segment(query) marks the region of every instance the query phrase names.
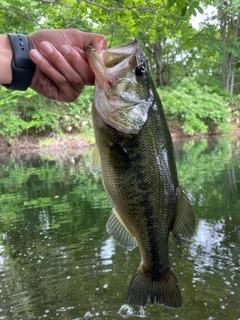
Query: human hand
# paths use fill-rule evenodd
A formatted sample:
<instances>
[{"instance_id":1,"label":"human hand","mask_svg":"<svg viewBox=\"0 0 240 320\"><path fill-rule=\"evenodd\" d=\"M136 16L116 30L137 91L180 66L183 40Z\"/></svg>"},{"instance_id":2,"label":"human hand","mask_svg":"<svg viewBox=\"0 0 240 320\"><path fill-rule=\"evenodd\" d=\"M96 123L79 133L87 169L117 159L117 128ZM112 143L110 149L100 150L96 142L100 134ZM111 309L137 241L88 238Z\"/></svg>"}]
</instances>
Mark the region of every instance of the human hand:
<instances>
[{"instance_id":1,"label":"human hand","mask_svg":"<svg viewBox=\"0 0 240 320\"><path fill-rule=\"evenodd\" d=\"M87 33L74 29L59 29L57 30L42 30L28 36L32 50L30 52L30 57L37 67L31 83L31 88L37 92L49 98L62 101L72 101L76 100L82 91L85 84L90 85L94 85L94 75L87 61L85 51L89 45L100 51L106 48L106 37L100 34Z\"/></svg>"}]
</instances>

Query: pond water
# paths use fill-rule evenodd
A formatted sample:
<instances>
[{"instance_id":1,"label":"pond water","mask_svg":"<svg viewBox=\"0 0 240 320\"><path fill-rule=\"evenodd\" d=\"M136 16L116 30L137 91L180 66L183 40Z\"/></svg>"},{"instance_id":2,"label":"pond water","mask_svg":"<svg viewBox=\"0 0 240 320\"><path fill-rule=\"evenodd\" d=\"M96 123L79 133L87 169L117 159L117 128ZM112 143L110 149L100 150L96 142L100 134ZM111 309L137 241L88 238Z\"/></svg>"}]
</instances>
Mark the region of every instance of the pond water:
<instances>
[{"instance_id":1,"label":"pond water","mask_svg":"<svg viewBox=\"0 0 240 320\"><path fill-rule=\"evenodd\" d=\"M111 206L103 189L100 174L95 177L90 174L88 166L90 152L75 158L53 160L42 157L0 158L0 319L116 319L145 317L149 319L212 320L240 320L240 147L240 139L230 137L181 141L175 143L176 156L180 182L191 200L197 219L197 227L194 237L188 245L182 247L171 237L170 242L170 257L182 291L183 307L176 310L157 305L147 306L143 311L126 303L126 295L129 283L140 262L140 256L137 248L130 252L113 241L106 231L105 226L111 211Z\"/></svg>"}]
</instances>

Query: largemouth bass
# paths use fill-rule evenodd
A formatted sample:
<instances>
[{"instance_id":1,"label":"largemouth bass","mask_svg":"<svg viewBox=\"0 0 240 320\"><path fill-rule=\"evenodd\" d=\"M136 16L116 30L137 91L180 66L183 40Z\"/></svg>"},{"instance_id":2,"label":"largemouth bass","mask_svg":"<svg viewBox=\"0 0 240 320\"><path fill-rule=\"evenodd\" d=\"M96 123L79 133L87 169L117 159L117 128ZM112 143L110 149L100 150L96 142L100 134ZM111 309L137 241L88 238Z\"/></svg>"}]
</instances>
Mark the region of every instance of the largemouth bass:
<instances>
[{"instance_id":1,"label":"largemouth bass","mask_svg":"<svg viewBox=\"0 0 240 320\"><path fill-rule=\"evenodd\" d=\"M99 52L92 48L88 48L87 52L88 60L96 78L94 100L92 108L92 115L96 142L96 146L91 163L91 170L94 174L101 170L104 187L113 205L113 210L107 225L107 230L120 244L132 249L139 245L141 257L141 263L129 286L128 293L128 300L131 305L144 306L149 302L153 304L155 300L160 304L173 308L181 307L182 299L177 278L174 273L169 260L169 232L171 231L179 242L183 244L189 240L193 234L195 227L195 216L187 197L179 185L172 141L165 117L161 101L158 95L151 77L145 55L140 49L136 38L117 47Z\"/></svg>"}]
</instances>

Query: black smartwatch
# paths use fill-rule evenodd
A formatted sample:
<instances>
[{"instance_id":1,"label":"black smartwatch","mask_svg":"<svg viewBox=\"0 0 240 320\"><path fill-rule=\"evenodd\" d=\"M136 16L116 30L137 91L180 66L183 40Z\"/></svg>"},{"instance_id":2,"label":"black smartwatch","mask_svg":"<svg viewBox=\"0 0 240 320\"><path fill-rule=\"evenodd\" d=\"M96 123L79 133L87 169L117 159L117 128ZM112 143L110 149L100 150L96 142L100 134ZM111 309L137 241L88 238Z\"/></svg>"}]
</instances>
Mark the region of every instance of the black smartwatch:
<instances>
[{"instance_id":1,"label":"black smartwatch","mask_svg":"<svg viewBox=\"0 0 240 320\"><path fill-rule=\"evenodd\" d=\"M30 86L32 78L35 72L36 68L35 64L32 61L29 56L29 52L31 49L29 41L27 36L22 34L14 34L11 33L7 34L10 39L12 48L13 56L11 63L12 73L13 77L12 79L12 83L8 85L3 85L10 90L18 90L25 91Z\"/></svg>"}]
</instances>

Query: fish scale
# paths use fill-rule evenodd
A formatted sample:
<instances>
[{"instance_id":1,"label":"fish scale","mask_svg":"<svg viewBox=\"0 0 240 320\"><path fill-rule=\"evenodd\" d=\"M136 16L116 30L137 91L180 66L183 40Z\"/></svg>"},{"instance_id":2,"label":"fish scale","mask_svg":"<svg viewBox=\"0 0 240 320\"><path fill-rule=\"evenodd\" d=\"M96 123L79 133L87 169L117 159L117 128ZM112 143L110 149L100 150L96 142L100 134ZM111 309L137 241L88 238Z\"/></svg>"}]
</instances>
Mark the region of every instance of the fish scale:
<instances>
[{"instance_id":1,"label":"fish scale","mask_svg":"<svg viewBox=\"0 0 240 320\"><path fill-rule=\"evenodd\" d=\"M94 174L101 170L103 184L113 206L113 210L107 225L107 231L121 244L131 250L138 245L141 256L141 264L132 279L128 289L128 302L137 306L145 306L149 301L152 305L154 301L174 309L182 306L182 299L177 278L172 269L169 259L169 233L172 232L178 241L183 244L189 240L193 234L195 227L195 216L187 197L179 185L173 147L161 101L158 95L151 77L146 59L135 38L129 42L114 48L105 50L101 53L92 48L87 49L88 59L96 78L94 100L92 108L92 114L96 144L96 150L91 162L91 170ZM108 62L114 60L114 64Z\"/></svg>"}]
</instances>

